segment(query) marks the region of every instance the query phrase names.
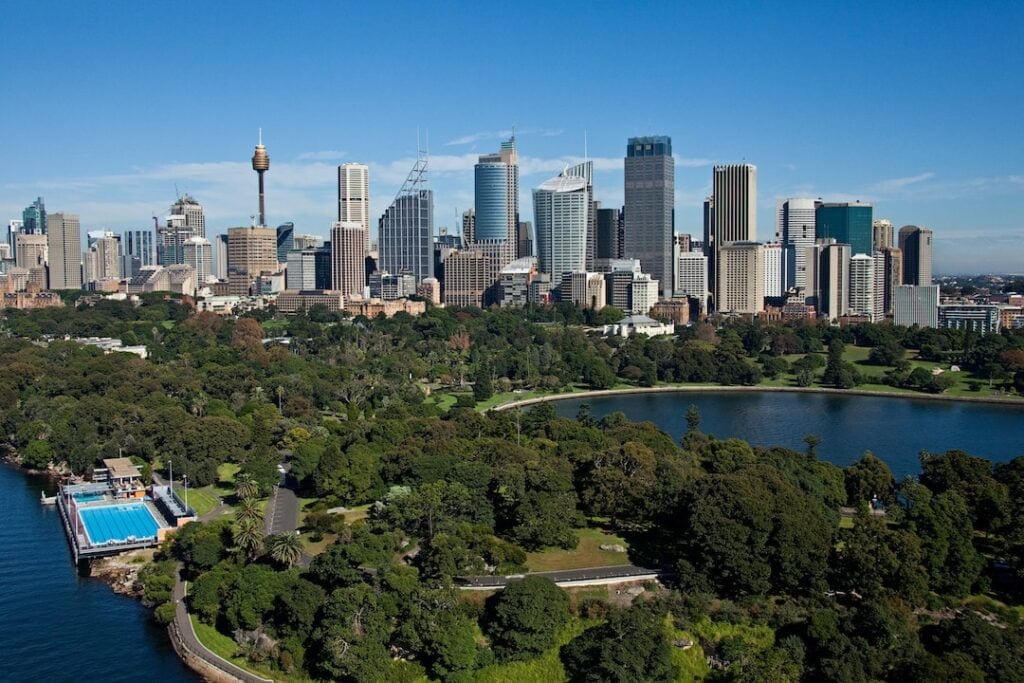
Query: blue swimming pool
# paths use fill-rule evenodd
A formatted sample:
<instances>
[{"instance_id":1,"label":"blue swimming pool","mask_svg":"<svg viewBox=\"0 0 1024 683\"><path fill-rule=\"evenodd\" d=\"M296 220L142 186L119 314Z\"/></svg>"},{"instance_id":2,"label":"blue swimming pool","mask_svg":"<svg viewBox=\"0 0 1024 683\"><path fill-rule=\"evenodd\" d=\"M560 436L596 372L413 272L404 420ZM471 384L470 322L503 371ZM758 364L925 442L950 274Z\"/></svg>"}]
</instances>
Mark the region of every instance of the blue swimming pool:
<instances>
[{"instance_id":1,"label":"blue swimming pool","mask_svg":"<svg viewBox=\"0 0 1024 683\"><path fill-rule=\"evenodd\" d=\"M141 503L134 503L79 509L79 515L92 545L99 545L109 542L119 542L150 539L156 536L159 525L146 505Z\"/></svg>"},{"instance_id":2,"label":"blue swimming pool","mask_svg":"<svg viewBox=\"0 0 1024 683\"><path fill-rule=\"evenodd\" d=\"M104 499L104 494L94 494L78 493L73 495L76 502L82 503L86 503L99 501Z\"/></svg>"}]
</instances>

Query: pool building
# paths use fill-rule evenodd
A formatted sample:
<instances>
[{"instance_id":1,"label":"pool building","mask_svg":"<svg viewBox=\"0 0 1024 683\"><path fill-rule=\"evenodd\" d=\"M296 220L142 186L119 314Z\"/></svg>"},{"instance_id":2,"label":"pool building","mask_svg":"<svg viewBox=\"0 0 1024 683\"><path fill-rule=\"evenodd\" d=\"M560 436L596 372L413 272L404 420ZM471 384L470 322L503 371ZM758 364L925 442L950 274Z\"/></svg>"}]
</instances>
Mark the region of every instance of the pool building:
<instances>
[{"instance_id":1,"label":"pool building","mask_svg":"<svg viewBox=\"0 0 1024 683\"><path fill-rule=\"evenodd\" d=\"M75 562L160 544L171 531L197 518L194 510L186 506L172 487L155 485L146 488L139 468L128 458L111 458L103 461L104 467L94 469L92 481L87 483L62 485L58 495L58 505Z\"/></svg>"}]
</instances>

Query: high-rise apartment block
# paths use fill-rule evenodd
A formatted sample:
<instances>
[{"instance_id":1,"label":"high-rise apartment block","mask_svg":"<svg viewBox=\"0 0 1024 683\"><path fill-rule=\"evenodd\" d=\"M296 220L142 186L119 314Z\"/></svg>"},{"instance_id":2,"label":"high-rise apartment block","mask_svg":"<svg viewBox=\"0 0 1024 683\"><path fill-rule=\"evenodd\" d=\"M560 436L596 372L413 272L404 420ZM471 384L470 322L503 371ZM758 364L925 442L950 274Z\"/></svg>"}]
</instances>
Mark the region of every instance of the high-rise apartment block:
<instances>
[{"instance_id":1,"label":"high-rise apartment block","mask_svg":"<svg viewBox=\"0 0 1024 683\"><path fill-rule=\"evenodd\" d=\"M908 225L901 227L898 234L899 244L903 259L903 283L910 285L927 286L932 284L932 230L912 225Z\"/></svg>"},{"instance_id":2,"label":"high-rise apartment block","mask_svg":"<svg viewBox=\"0 0 1024 683\"><path fill-rule=\"evenodd\" d=\"M873 221L872 228L873 236L872 240L873 244L873 249L877 251L886 248L890 248L894 246L893 237L894 239L894 227L892 221L885 219L878 219Z\"/></svg>"},{"instance_id":3,"label":"high-rise apartment block","mask_svg":"<svg viewBox=\"0 0 1024 683\"><path fill-rule=\"evenodd\" d=\"M872 205L860 202L850 202L834 203L824 202L817 206L815 220L815 233L817 239L834 239L837 243L850 245L851 254L873 254Z\"/></svg>"},{"instance_id":4,"label":"high-rise apartment block","mask_svg":"<svg viewBox=\"0 0 1024 683\"><path fill-rule=\"evenodd\" d=\"M121 276L121 237L109 231L90 231L87 235L87 251L82 254L83 272L83 280L85 284L92 285L101 282L117 281Z\"/></svg>"},{"instance_id":5,"label":"high-rise apartment block","mask_svg":"<svg viewBox=\"0 0 1024 683\"><path fill-rule=\"evenodd\" d=\"M717 282L718 300L716 306L716 311L746 314L756 314L764 311L764 247L760 243L744 241L729 241L720 244L716 249L718 257Z\"/></svg>"},{"instance_id":6,"label":"high-rise apartment block","mask_svg":"<svg viewBox=\"0 0 1024 683\"><path fill-rule=\"evenodd\" d=\"M882 311L877 306L882 300L876 296L875 257L865 254L856 254L851 257L849 264L849 291L848 314L867 318L869 322L876 322L882 319Z\"/></svg>"},{"instance_id":7,"label":"high-rise apartment block","mask_svg":"<svg viewBox=\"0 0 1024 683\"><path fill-rule=\"evenodd\" d=\"M892 316L895 297L895 288L903 282L902 270L903 266L902 253L900 249L893 247L886 247L874 253L876 261L876 298L881 298L881 309L884 315Z\"/></svg>"},{"instance_id":8,"label":"high-rise apartment block","mask_svg":"<svg viewBox=\"0 0 1024 683\"><path fill-rule=\"evenodd\" d=\"M489 279L491 269L488 256L478 250L459 250L449 253L444 263L443 297L446 306L482 306L486 292L492 284Z\"/></svg>"},{"instance_id":9,"label":"high-rise apartment block","mask_svg":"<svg viewBox=\"0 0 1024 683\"><path fill-rule=\"evenodd\" d=\"M834 322L841 316L846 315L849 309L849 279L851 252L849 244L837 244L834 239L821 240L810 250L814 255L814 271L812 280L815 286L815 297L818 314Z\"/></svg>"},{"instance_id":10,"label":"high-rise apartment block","mask_svg":"<svg viewBox=\"0 0 1024 683\"><path fill-rule=\"evenodd\" d=\"M701 252L691 252L677 252L675 275L675 297L685 296L694 298L699 301L699 311L706 314L709 289L708 284L708 257Z\"/></svg>"},{"instance_id":11,"label":"high-rise apartment block","mask_svg":"<svg viewBox=\"0 0 1024 683\"><path fill-rule=\"evenodd\" d=\"M643 271L660 283L662 297L670 297L672 288L672 242L674 234L674 161L670 136L650 136L628 138L625 161L623 256L640 259Z\"/></svg>"},{"instance_id":12,"label":"high-rise apartment block","mask_svg":"<svg viewBox=\"0 0 1024 683\"><path fill-rule=\"evenodd\" d=\"M332 224L330 245L332 268L332 289L343 293L345 297L362 297L366 286L365 261L365 246L366 242L365 231L361 223L339 221ZM315 271L315 255L314 257L314 273Z\"/></svg>"},{"instance_id":13,"label":"high-rise apartment block","mask_svg":"<svg viewBox=\"0 0 1024 683\"><path fill-rule=\"evenodd\" d=\"M55 213L47 215L47 228L49 271L49 288L54 290L67 289L82 289L81 260L81 244L79 216L71 214Z\"/></svg>"},{"instance_id":14,"label":"high-rise apartment block","mask_svg":"<svg viewBox=\"0 0 1024 683\"><path fill-rule=\"evenodd\" d=\"M348 163L338 166L337 170L338 182L338 213L337 218L338 222L359 223L365 231L366 242L364 248L365 253L370 250L370 210L369 169L367 165L356 163Z\"/></svg>"},{"instance_id":15,"label":"high-rise apartment block","mask_svg":"<svg viewBox=\"0 0 1024 683\"><path fill-rule=\"evenodd\" d=\"M894 307L894 321L895 325L929 327L934 328L938 326L939 286L935 285L901 285L896 287Z\"/></svg>"},{"instance_id":16,"label":"high-rise apartment block","mask_svg":"<svg viewBox=\"0 0 1024 683\"><path fill-rule=\"evenodd\" d=\"M732 290L726 300L726 293L721 291L721 285L729 280L718 276L718 271L721 259L720 250L728 244L736 242L751 243L757 239L757 219L756 208L757 186L757 167L749 164L716 165L713 170L713 194L706 211L712 212L709 220L707 240L711 242L705 248L710 250L711 258L709 265L712 282L715 286L714 307L718 311L732 310L749 312L745 295L737 298L739 290ZM757 288L763 298L763 259L758 270L758 276L761 281ZM734 304L743 303L743 308L725 307L726 303ZM756 311L763 310L763 302L757 305ZM737 273L733 267L730 277L735 278ZM735 261L739 257L735 253L729 256ZM750 251L749 244L744 250Z\"/></svg>"},{"instance_id":17,"label":"high-rise apartment block","mask_svg":"<svg viewBox=\"0 0 1024 683\"><path fill-rule=\"evenodd\" d=\"M763 244L764 264L764 297L781 298L785 291L783 287L784 282L785 252L781 242Z\"/></svg>"}]
</instances>

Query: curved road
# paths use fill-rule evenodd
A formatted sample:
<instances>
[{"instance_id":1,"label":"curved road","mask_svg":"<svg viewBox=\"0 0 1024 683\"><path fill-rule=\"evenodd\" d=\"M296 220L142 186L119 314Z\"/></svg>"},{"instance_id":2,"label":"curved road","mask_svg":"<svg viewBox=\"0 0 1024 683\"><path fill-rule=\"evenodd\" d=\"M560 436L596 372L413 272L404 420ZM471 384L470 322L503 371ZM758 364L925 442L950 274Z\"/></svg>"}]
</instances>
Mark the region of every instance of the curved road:
<instances>
[{"instance_id":1,"label":"curved road","mask_svg":"<svg viewBox=\"0 0 1024 683\"><path fill-rule=\"evenodd\" d=\"M503 576L470 576L456 577L456 581L462 590L489 590L503 588L513 582L529 576L542 576L548 578L560 586L587 585L604 585L642 580L651 580L671 574L668 570L648 568L629 564L623 565L543 572L535 572Z\"/></svg>"}]
</instances>

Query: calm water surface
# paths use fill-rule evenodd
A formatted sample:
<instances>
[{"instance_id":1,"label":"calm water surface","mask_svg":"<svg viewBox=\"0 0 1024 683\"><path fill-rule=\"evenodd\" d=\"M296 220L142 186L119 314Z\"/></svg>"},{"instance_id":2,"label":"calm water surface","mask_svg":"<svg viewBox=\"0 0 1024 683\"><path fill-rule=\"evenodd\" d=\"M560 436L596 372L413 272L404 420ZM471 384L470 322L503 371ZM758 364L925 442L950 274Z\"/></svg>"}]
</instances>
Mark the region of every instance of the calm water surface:
<instances>
[{"instance_id":1,"label":"calm water surface","mask_svg":"<svg viewBox=\"0 0 1024 683\"><path fill-rule=\"evenodd\" d=\"M805 393L736 392L695 392L622 395L560 401L553 403L559 415L575 418L581 404L590 403L592 415L598 418L618 410L634 421L651 421L678 439L685 430L685 412L691 403L697 406L702 418L701 430L720 438L737 437L762 446L777 445L804 451L803 437L813 433L823 438L818 450L821 458L845 467L869 450L886 461L897 478L919 473L919 451L943 451L956 448L1000 462L1024 455L1024 407L986 404Z\"/></svg>"},{"instance_id":2,"label":"calm water surface","mask_svg":"<svg viewBox=\"0 0 1024 683\"><path fill-rule=\"evenodd\" d=\"M0 680L7 682L38 681L100 681L109 682L149 680L171 683L199 680L177 659L164 629L153 624L148 611L138 601L114 594L104 582L77 576L55 507L39 505L39 492L51 484L43 478L30 478L14 468L0 464L0 644L3 660L0 666Z\"/></svg>"}]
</instances>

